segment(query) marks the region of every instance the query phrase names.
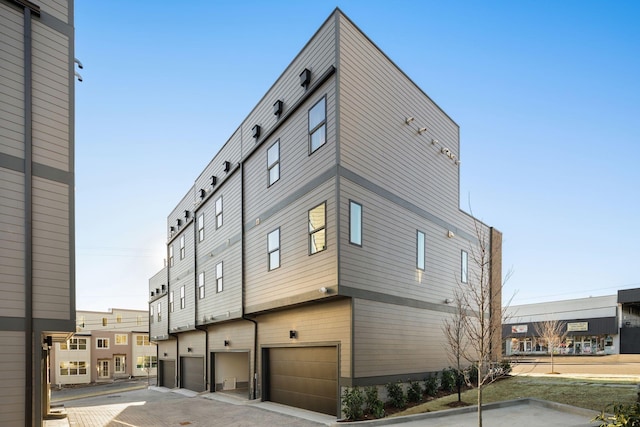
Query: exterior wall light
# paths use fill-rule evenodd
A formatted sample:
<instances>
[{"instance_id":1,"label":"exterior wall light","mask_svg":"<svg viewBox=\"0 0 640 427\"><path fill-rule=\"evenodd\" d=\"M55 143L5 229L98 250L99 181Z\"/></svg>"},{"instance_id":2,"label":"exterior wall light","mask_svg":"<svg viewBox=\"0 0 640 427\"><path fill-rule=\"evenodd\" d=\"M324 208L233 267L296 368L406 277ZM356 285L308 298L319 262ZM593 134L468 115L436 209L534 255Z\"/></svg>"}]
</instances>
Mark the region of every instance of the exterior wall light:
<instances>
[{"instance_id":1,"label":"exterior wall light","mask_svg":"<svg viewBox=\"0 0 640 427\"><path fill-rule=\"evenodd\" d=\"M279 118L283 111L283 102L282 100L278 100L274 103L273 107L274 115L275 115Z\"/></svg>"},{"instance_id":2,"label":"exterior wall light","mask_svg":"<svg viewBox=\"0 0 640 427\"><path fill-rule=\"evenodd\" d=\"M289 338L292 339L297 339L298 335L297 331L295 330L290 330L289 333Z\"/></svg>"},{"instance_id":3,"label":"exterior wall light","mask_svg":"<svg viewBox=\"0 0 640 427\"><path fill-rule=\"evenodd\" d=\"M311 72L310 70L305 68L300 75L300 85L306 89L307 89L310 83L311 77Z\"/></svg>"},{"instance_id":4,"label":"exterior wall light","mask_svg":"<svg viewBox=\"0 0 640 427\"><path fill-rule=\"evenodd\" d=\"M225 347L229 347L230 345L230 341L228 340L224 340L224 345Z\"/></svg>"}]
</instances>

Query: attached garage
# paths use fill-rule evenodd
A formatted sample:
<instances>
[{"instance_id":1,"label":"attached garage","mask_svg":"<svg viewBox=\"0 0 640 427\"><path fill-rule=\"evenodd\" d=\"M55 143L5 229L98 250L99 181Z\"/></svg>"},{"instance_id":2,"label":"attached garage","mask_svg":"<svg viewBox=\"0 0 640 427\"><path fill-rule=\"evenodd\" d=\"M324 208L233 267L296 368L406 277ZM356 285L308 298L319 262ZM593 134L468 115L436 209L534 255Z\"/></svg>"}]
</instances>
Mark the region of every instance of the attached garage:
<instances>
[{"instance_id":1,"label":"attached garage","mask_svg":"<svg viewBox=\"0 0 640 427\"><path fill-rule=\"evenodd\" d=\"M338 352L335 346L325 347L271 348L264 350L265 386L265 400L314 411L337 416L338 408Z\"/></svg>"},{"instance_id":2,"label":"attached garage","mask_svg":"<svg viewBox=\"0 0 640 427\"><path fill-rule=\"evenodd\" d=\"M180 370L181 388L183 388L198 392L206 391L204 367L204 357L180 357Z\"/></svg>"},{"instance_id":3,"label":"attached garage","mask_svg":"<svg viewBox=\"0 0 640 427\"><path fill-rule=\"evenodd\" d=\"M159 360L159 385L164 387L171 388L175 388L175 361L171 360Z\"/></svg>"}]
</instances>

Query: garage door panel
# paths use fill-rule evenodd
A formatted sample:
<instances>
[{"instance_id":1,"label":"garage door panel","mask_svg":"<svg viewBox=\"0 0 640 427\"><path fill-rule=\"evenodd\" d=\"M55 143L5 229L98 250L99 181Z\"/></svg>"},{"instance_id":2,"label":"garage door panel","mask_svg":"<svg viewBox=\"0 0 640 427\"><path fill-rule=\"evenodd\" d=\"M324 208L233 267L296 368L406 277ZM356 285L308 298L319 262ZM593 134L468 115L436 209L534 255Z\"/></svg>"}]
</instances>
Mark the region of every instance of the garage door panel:
<instances>
[{"instance_id":1,"label":"garage door panel","mask_svg":"<svg viewBox=\"0 0 640 427\"><path fill-rule=\"evenodd\" d=\"M204 379L204 359L201 357L181 357L181 387L194 391L200 392L205 390Z\"/></svg>"},{"instance_id":2,"label":"garage door panel","mask_svg":"<svg viewBox=\"0 0 640 427\"><path fill-rule=\"evenodd\" d=\"M337 407L337 396L338 360L336 347L301 347L299 348L272 348L269 352L269 399L275 402L329 414L336 415Z\"/></svg>"},{"instance_id":3,"label":"garage door panel","mask_svg":"<svg viewBox=\"0 0 640 427\"><path fill-rule=\"evenodd\" d=\"M160 360L160 364L161 380L160 385L169 388L175 388L175 361Z\"/></svg>"}]
</instances>

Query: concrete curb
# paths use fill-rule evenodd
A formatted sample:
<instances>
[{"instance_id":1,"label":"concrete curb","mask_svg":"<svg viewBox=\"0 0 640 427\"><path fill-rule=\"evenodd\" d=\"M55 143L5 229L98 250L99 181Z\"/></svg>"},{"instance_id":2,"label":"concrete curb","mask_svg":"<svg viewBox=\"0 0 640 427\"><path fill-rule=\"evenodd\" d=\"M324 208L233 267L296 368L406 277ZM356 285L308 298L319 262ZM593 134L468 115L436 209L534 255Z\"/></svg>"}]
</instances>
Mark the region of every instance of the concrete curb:
<instances>
[{"instance_id":1,"label":"concrete curb","mask_svg":"<svg viewBox=\"0 0 640 427\"><path fill-rule=\"evenodd\" d=\"M51 404L55 404L62 403L68 401L100 396L105 395L115 394L119 393L149 388L146 384L142 385L138 385L120 389L112 390L100 390L78 395L73 395L57 398L51 399Z\"/></svg>"}]
</instances>

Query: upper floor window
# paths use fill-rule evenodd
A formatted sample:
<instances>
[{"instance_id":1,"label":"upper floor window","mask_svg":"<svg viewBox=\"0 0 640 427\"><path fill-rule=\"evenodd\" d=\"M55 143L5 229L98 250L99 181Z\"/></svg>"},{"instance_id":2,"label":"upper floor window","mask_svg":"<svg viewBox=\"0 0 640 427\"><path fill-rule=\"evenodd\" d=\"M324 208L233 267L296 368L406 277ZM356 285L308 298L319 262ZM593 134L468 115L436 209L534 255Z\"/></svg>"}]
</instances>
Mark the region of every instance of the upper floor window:
<instances>
[{"instance_id":1,"label":"upper floor window","mask_svg":"<svg viewBox=\"0 0 640 427\"><path fill-rule=\"evenodd\" d=\"M350 243L360 246L362 246L362 205L354 201L350 201Z\"/></svg>"},{"instance_id":2,"label":"upper floor window","mask_svg":"<svg viewBox=\"0 0 640 427\"><path fill-rule=\"evenodd\" d=\"M103 317L102 320L102 326L107 326L108 324L108 319L105 317Z\"/></svg>"},{"instance_id":3,"label":"upper floor window","mask_svg":"<svg viewBox=\"0 0 640 427\"><path fill-rule=\"evenodd\" d=\"M169 312L174 312L174 291L171 291L169 294Z\"/></svg>"},{"instance_id":4,"label":"upper floor window","mask_svg":"<svg viewBox=\"0 0 640 427\"><path fill-rule=\"evenodd\" d=\"M215 206L216 229L220 228L223 224L223 203L222 196L216 199L215 204Z\"/></svg>"},{"instance_id":5,"label":"upper floor window","mask_svg":"<svg viewBox=\"0 0 640 427\"><path fill-rule=\"evenodd\" d=\"M63 350L86 350L87 348L87 339L83 338L72 338L67 341L63 343L60 343L60 349Z\"/></svg>"},{"instance_id":6,"label":"upper floor window","mask_svg":"<svg viewBox=\"0 0 640 427\"><path fill-rule=\"evenodd\" d=\"M170 267L174 266L174 254L173 245L170 245L169 248L169 265Z\"/></svg>"},{"instance_id":7,"label":"upper floor window","mask_svg":"<svg viewBox=\"0 0 640 427\"><path fill-rule=\"evenodd\" d=\"M268 180L268 186L270 186L280 179L280 160L279 139L268 149L267 154Z\"/></svg>"},{"instance_id":8,"label":"upper floor window","mask_svg":"<svg viewBox=\"0 0 640 427\"><path fill-rule=\"evenodd\" d=\"M185 287L183 284L180 289L180 308L183 309L185 308Z\"/></svg>"},{"instance_id":9,"label":"upper floor window","mask_svg":"<svg viewBox=\"0 0 640 427\"><path fill-rule=\"evenodd\" d=\"M468 283L468 254L465 250L461 251L461 282L464 283Z\"/></svg>"},{"instance_id":10,"label":"upper floor window","mask_svg":"<svg viewBox=\"0 0 640 427\"><path fill-rule=\"evenodd\" d=\"M416 252L417 256L416 263L416 267L421 270L425 270L425 233L419 230L417 231L416 248Z\"/></svg>"},{"instance_id":11,"label":"upper floor window","mask_svg":"<svg viewBox=\"0 0 640 427\"><path fill-rule=\"evenodd\" d=\"M128 343L128 335L124 334L116 334L115 337L115 344L118 345L127 345Z\"/></svg>"},{"instance_id":12,"label":"upper floor window","mask_svg":"<svg viewBox=\"0 0 640 427\"><path fill-rule=\"evenodd\" d=\"M280 267L280 228L268 233L268 269L272 270Z\"/></svg>"},{"instance_id":13,"label":"upper floor window","mask_svg":"<svg viewBox=\"0 0 640 427\"><path fill-rule=\"evenodd\" d=\"M199 298L202 299L205 297L205 274L204 272L200 272L198 276L198 288Z\"/></svg>"},{"instance_id":14,"label":"upper floor window","mask_svg":"<svg viewBox=\"0 0 640 427\"><path fill-rule=\"evenodd\" d=\"M216 265L216 286L217 292L222 292L223 290L223 263L221 262Z\"/></svg>"},{"instance_id":15,"label":"upper floor window","mask_svg":"<svg viewBox=\"0 0 640 427\"><path fill-rule=\"evenodd\" d=\"M162 307L161 302L158 302L157 305L157 320L159 323L162 319Z\"/></svg>"},{"instance_id":16,"label":"upper floor window","mask_svg":"<svg viewBox=\"0 0 640 427\"><path fill-rule=\"evenodd\" d=\"M97 338L96 341L96 348L99 349L108 349L109 347L109 338Z\"/></svg>"},{"instance_id":17,"label":"upper floor window","mask_svg":"<svg viewBox=\"0 0 640 427\"><path fill-rule=\"evenodd\" d=\"M326 204L325 202L308 211L308 221L309 227L308 231L309 235L309 252L311 255L326 249L326 231L325 227L326 221Z\"/></svg>"},{"instance_id":18,"label":"upper floor window","mask_svg":"<svg viewBox=\"0 0 640 427\"><path fill-rule=\"evenodd\" d=\"M154 321L154 310L152 305L150 305L149 310L149 315L150 323L153 323Z\"/></svg>"},{"instance_id":19,"label":"upper floor window","mask_svg":"<svg viewBox=\"0 0 640 427\"><path fill-rule=\"evenodd\" d=\"M149 340L149 336L147 335L137 335L136 338L136 345L139 346L147 346L151 345Z\"/></svg>"},{"instance_id":20,"label":"upper floor window","mask_svg":"<svg viewBox=\"0 0 640 427\"><path fill-rule=\"evenodd\" d=\"M204 213L202 213L198 218L198 239L200 242L204 240Z\"/></svg>"},{"instance_id":21,"label":"upper floor window","mask_svg":"<svg viewBox=\"0 0 640 427\"><path fill-rule=\"evenodd\" d=\"M181 260L185 258L185 237L183 234L180 239L180 258Z\"/></svg>"},{"instance_id":22,"label":"upper floor window","mask_svg":"<svg viewBox=\"0 0 640 427\"><path fill-rule=\"evenodd\" d=\"M325 144L326 140L326 98L324 97L319 101L309 110L308 115L309 146L309 153L312 153Z\"/></svg>"}]
</instances>

